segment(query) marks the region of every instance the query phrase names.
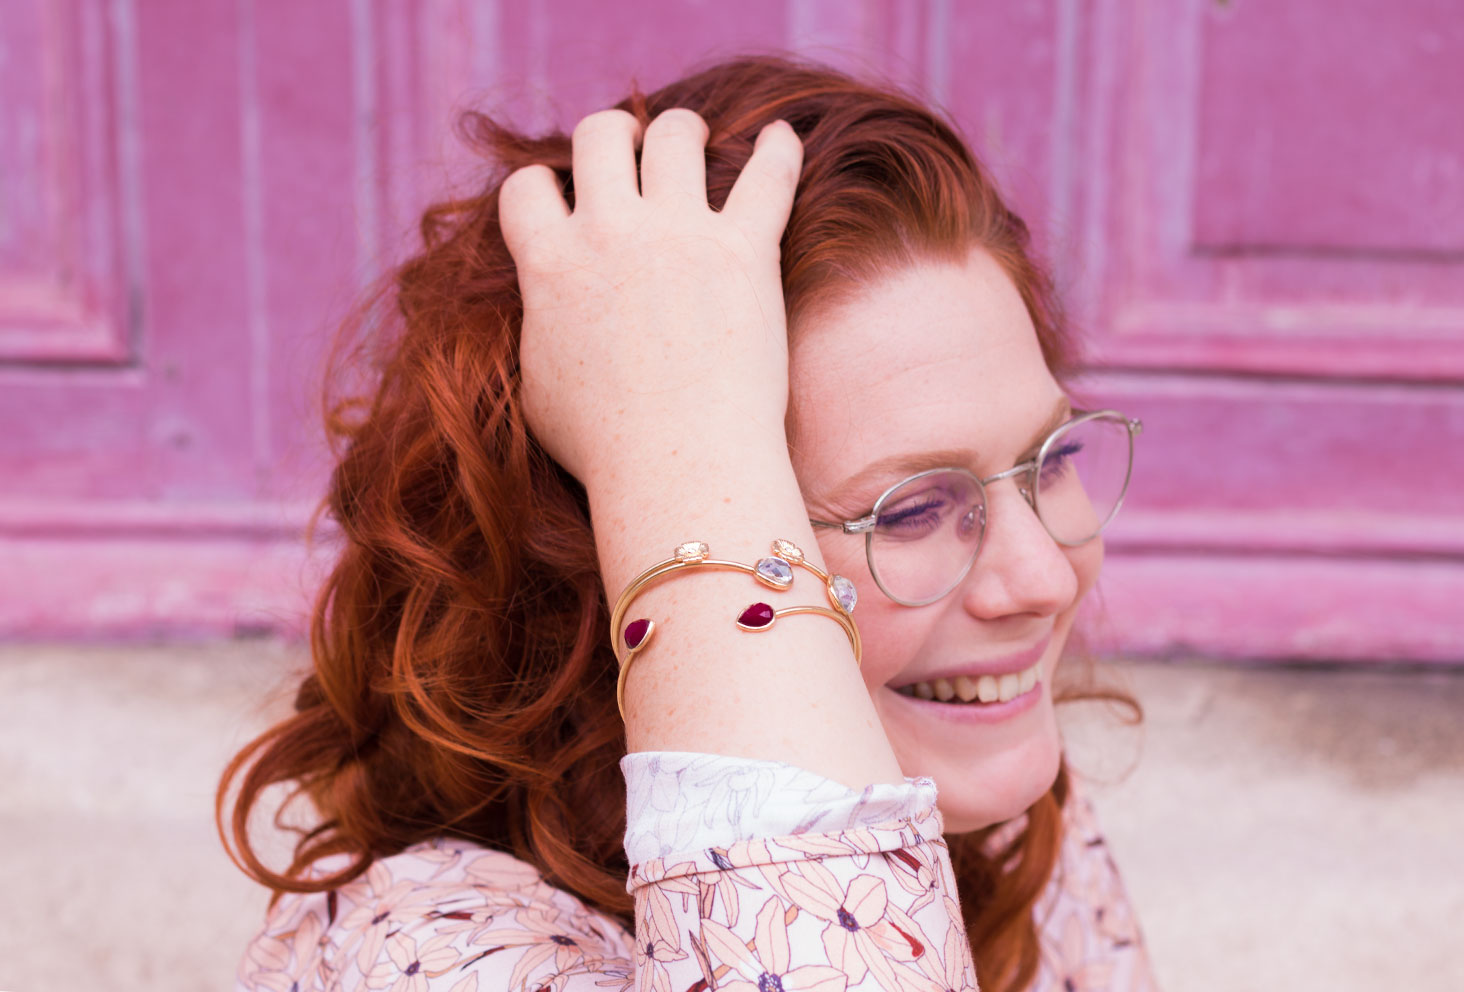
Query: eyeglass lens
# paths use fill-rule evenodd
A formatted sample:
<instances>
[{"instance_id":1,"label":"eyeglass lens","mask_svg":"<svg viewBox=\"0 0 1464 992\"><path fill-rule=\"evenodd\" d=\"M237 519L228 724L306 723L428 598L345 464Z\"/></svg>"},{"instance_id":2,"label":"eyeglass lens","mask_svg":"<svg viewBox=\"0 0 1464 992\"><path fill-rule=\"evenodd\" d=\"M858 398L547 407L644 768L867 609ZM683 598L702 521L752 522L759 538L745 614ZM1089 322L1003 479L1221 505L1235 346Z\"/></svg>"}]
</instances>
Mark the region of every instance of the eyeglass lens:
<instances>
[{"instance_id":1,"label":"eyeglass lens","mask_svg":"<svg viewBox=\"0 0 1464 992\"><path fill-rule=\"evenodd\" d=\"M1053 436L1039 465L1035 501L1040 518L1055 541L1066 545L1079 545L1095 537L1116 513L1128 480L1132 442L1126 422L1118 418L1098 418L1066 425Z\"/></svg>"},{"instance_id":2,"label":"eyeglass lens","mask_svg":"<svg viewBox=\"0 0 1464 992\"><path fill-rule=\"evenodd\" d=\"M889 494L880 506L869 540L871 567L888 594L906 603L925 603L943 596L960 581L980 549L987 515L982 489L973 476L956 470L917 476ZM1093 538L1113 517L1125 492L1133 445L1126 421L1117 416L1070 422L1052 436L1035 476L1035 502L1039 517L1056 542L1076 546ZM1030 481L1020 475L1011 481L1024 488Z\"/></svg>"}]
</instances>

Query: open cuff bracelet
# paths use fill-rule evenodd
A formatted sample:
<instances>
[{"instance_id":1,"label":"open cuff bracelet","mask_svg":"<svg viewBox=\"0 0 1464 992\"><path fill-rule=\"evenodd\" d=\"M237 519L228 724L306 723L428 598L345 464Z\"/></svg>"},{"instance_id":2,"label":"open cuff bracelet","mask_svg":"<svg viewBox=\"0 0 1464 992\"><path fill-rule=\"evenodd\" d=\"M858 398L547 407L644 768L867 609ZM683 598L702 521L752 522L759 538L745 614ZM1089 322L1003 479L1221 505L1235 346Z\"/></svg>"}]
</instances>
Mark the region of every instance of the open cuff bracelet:
<instances>
[{"instance_id":1,"label":"open cuff bracelet","mask_svg":"<svg viewBox=\"0 0 1464 992\"><path fill-rule=\"evenodd\" d=\"M672 558L656 563L635 577L620 596L611 618L611 628L616 655L620 665L617 687L617 703L624 718L624 690L631 663L652 638L656 628L654 619L636 618L621 628L628 608L635 596L648 585L671 574L695 567L716 567L749 573L763 586L779 591L787 591L793 584L795 565L808 569L821 579L831 607L804 605L776 609L767 602L751 602L736 615L735 622L740 629L753 632L770 629L779 617L802 613L820 614L835 620L843 627L854 651L856 666L863 660L859 634L852 618L857 599L854 584L843 576L826 572L806 559L801 549L791 541L777 539L772 542L771 554L758 560L754 565L711 558L708 544L698 541L690 541L677 546Z\"/></svg>"}]
</instances>

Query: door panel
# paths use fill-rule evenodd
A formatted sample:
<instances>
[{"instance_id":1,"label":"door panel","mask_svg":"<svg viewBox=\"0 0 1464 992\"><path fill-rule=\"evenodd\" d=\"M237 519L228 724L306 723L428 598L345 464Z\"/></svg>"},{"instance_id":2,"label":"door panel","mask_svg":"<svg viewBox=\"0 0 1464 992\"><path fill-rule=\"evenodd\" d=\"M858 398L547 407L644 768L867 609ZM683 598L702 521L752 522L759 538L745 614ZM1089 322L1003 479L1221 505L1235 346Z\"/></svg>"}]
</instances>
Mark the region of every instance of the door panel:
<instances>
[{"instance_id":1,"label":"door panel","mask_svg":"<svg viewBox=\"0 0 1464 992\"><path fill-rule=\"evenodd\" d=\"M1108 566L1090 623L1107 651L1247 657L1461 660L1464 598L1464 441L1464 137L1450 96L1464 90L1464 28L1446 0L1263 3L1211 0L964 4L940 0L755 0L732 6L660 0L625 9L591 0L521 3L468 0L246 0L212 5L176 0L14 0L0 31L0 637L207 636L299 631L332 539L307 552L300 537L328 470L317 410L326 342L361 292L414 244L414 223L426 202L483 181L484 166L451 137L455 113L474 106L533 131L562 127L622 96L633 78L646 91L714 58L751 50L789 50L894 81L946 109L1032 227L1089 349L1077 396L1144 419L1130 501L1107 538Z\"/></svg>"}]
</instances>

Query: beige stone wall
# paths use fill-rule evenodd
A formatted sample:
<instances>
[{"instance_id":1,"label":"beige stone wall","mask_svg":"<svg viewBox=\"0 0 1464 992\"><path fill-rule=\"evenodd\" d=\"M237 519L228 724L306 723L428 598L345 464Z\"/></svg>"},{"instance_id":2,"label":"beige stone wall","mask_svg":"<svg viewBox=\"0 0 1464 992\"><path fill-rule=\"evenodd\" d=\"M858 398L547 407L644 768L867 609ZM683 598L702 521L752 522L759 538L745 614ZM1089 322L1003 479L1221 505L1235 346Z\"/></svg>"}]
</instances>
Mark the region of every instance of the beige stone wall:
<instances>
[{"instance_id":1,"label":"beige stone wall","mask_svg":"<svg viewBox=\"0 0 1464 992\"><path fill-rule=\"evenodd\" d=\"M1123 780L1091 791L1137 907L1163 987L1170 992L1400 989L1452 992L1464 987L1464 957L1457 952L1457 922L1464 918L1464 850L1458 841L1464 802L1464 673L1260 669L1146 664L1121 666L1149 713L1142 733L1121 730L1090 707L1070 708L1065 717L1073 760L1095 778ZM225 759L287 701L295 651L267 642L152 648L8 646L0 651L0 988L13 992L94 989L176 992L230 988L238 952L264 913L265 896L226 861L211 827L213 785Z\"/></svg>"}]
</instances>

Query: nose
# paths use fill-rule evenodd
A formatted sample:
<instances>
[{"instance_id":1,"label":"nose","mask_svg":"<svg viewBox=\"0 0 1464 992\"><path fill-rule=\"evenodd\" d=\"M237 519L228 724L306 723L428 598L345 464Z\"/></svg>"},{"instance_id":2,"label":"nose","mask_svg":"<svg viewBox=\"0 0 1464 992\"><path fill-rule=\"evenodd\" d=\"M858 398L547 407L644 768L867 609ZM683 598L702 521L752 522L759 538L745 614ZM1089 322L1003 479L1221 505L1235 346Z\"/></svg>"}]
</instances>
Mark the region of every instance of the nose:
<instances>
[{"instance_id":1,"label":"nose","mask_svg":"<svg viewBox=\"0 0 1464 992\"><path fill-rule=\"evenodd\" d=\"M968 611L983 619L1026 613L1051 617L1073 604L1079 589L1079 578L1070 558L1049 534L1022 491L1027 479L1009 478L987 485L987 527L979 556L962 585L963 604Z\"/></svg>"}]
</instances>

